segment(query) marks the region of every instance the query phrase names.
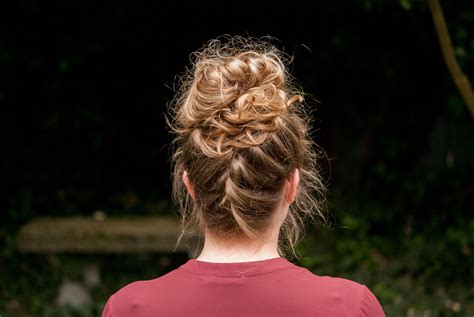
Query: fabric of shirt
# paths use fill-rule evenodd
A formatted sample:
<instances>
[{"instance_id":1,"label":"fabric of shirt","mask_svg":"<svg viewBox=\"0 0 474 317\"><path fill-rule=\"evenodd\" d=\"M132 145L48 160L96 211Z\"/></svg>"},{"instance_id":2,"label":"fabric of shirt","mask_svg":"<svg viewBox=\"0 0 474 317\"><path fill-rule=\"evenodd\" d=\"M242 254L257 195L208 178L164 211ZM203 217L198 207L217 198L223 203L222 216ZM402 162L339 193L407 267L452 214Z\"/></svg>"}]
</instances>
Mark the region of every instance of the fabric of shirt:
<instances>
[{"instance_id":1,"label":"fabric of shirt","mask_svg":"<svg viewBox=\"0 0 474 317\"><path fill-rule=\"evenodd\" d=\"M216 263L190 259L178 268L164 275L154 279L134 282L123 287L109 297L102 314L103 317L213 316L330 316L334 317L351 316L361 317L365 316L380 317L385 316L382 307L372 292L364 285L347 279L317 275L305 268L296 265L284 258L279 257L264 260L248 262Z\"/></svg>"}]
</instances>

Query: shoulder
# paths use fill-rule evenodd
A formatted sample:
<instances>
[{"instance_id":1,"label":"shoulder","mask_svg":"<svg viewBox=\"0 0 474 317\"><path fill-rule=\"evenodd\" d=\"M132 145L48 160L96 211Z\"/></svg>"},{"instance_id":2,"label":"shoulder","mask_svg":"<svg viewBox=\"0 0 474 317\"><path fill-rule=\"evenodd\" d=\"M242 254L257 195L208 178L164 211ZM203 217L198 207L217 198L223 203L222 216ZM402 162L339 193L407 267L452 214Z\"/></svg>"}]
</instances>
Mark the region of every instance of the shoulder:
<instances>
[{"instance_id":1,"label":"shoulder","mask_svg":"<svg viewBox=\"0 0 474 317\"><path fill-rule=\"evenodd\" d=\"M380 303L375 296L367 286L361 284L362 290L361 288L361 293L359 301L358 316L363 317L361 316L365 316L384 317L385 316L384 312Z\"/></svg>"},{"instance_id":2,"label":"shoulder","mask_svg":"<svg viewBox=\"0 0 474 317\"><path fill-rule=\"evenodd\" d=\"M144 299L149 292L155 292L159 291L164 287L183 278L181 270L176 269L167 273L155 278L146 280L140 280L129 283L122 287L117 291L113 294L115 298L135 300L133 299Z\"/></svg>"},{"instance_id":3,"label":"shoulder","mask_svg":"<svg viewBox=\"0 0 474 317\"><path fill-rule=\"evenodd\" d=\"M146 293L149 287L148 288L149 281L135 281L124 286L110 296L106 303L102 313L102 317L130 316L132 316L134 311L137 307L140 296L140 294Z\"/></svg>"},{"instance_id":4,"label":"shoulder","mask_svg":"<svg viewBox=\"0 0 474 317\"><path fill-rule=\"evenodd\" d=\"M300 278L298 280L308 281L304 288L311 293L314 301L314 296L317 296L316 301L325 306L330 306L337 307L337 311L343 311L344 315L362 317L366 316L381 317L385 316L382 308L378 300L369 288L365 285L349 279L338 277L316 275L306 268L300 267L297 274ZM334 311L332 315L337 315Z\"/></svg>"},{"instance_id":5,"label":"shoulder","mask_svg":"<svg viewBox=\"0 0 474 317\"><path fill-rule=\"evenodd\" d=\"M135 281L125 285L119 289L108 298L102 313L102 317L132 316L139 306L151 299L155 295L163 288L163 284L166 284L167 280L172 274L173 272L169 273L154 279Z\"/></svg>"},{"instance_id":6,"label":"shoulder","mask_svg":"<svg viewBox=\"0 0 474 317\"><path fill-rule=\"evenodd\" d=\"M314 273L305 267L301 267L297 266L294 272L295 276L300 280L306 280L313 285L328 290L332 290L337 291L340 293L345 293L352 294L360 292L364 285L349 279L344 278L325 275L319 275Z\"/></svg>"}]
</instances>

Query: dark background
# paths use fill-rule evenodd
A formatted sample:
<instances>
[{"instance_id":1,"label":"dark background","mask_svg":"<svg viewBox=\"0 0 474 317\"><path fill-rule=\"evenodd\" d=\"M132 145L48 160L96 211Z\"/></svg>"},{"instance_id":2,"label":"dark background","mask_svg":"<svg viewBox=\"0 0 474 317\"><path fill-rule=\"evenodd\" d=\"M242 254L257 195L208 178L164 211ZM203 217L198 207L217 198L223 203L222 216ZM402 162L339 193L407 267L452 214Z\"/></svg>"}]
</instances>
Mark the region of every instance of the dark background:
<instances>
[{"instance_id":1,"label":"dark background","mask_svg":"<svg viewBox=\"0 0 474 317\"><path fill-rule=\"evenodd\" d=\"M278 5L223 3L212 5L159 2L106 1L101 3L82 1L45 2L24 0L9 5L1 11L0 46L0 102L2 106L3 150L3 175L0 274L1 283L0 312L12 313L11 301L25 305L16 315L43 314L41 302L53 298L55 283L39 282L27 291L13 282L11 275L28 280L51 268L32 268L25 264L40 260L18 253L14 246L15 235L21 225L38 216L90 215L100 209L110 216L137 214L163 214L176 212L170 201L171 186L169 161L171 136L165 126L166 105L174 97L173 84L189 62L189 54L211 39L223 34L276 37L274 44L295 58L291 70L305 92L314 96L315 140L327 153L329 159L321 161L329 191L328 210L336 224L336 230L311 225L307 238L299 250L308 261L301 263L319 274L329 274L352 278L370 286L390 315L416 314L429 310L432 316L470 315L474 309L473 288L474 246L473 196L474 134L471 117L458 92L443 60L428 7L424 1L359 1L315 2L311 7L289 3ZM472 1L441 1L459 63L467 76L474 81L474 6ZM110 292L120 286L112 283L103 287L97 298L99 307ZM51 290L39 295L34 295L44 284ZM32 306L32 296L40 298Z\"/></svg>"}]
</instances>

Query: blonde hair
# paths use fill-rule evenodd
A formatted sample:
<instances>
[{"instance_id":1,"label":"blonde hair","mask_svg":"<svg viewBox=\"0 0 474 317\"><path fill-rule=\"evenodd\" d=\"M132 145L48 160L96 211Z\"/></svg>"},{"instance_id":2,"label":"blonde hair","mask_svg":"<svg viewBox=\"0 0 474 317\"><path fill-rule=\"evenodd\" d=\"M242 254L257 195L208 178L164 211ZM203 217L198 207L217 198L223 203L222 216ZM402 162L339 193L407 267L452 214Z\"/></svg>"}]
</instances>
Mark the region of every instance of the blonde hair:
<instances>
[{"instance_id":1,"label":"blonde hair","mask_svg":"<svg viewBox=\"0 0 474 317\"><path fill-rule=\"evenodd\" d=\"M291 59L267 41L251 38L224 36L210 41L202 48L191 55L192 66L180 78L180 87L174 99L169 105L171 120L165 118L174 135L172 162L173 200L179 207L181 218L181 233L177 242L177 246L185 233L203 235L206 227L214 236L227 239L243 235L256 240L271 226L272 217L281 199L285 182L296 167L300 170L300 180L296 197L280 230L278 252L283 257L287 257L288 248L296 258L295 247L304 236L306 221L319 217L324 220L323 208L325 189L317 165L319 147L310 138L311 120L303 102L303 92L292 83L293 79L286 69ZM185 169L194 188L195 202L189 195L181 178Z\"/></svg>"}]
</instances>

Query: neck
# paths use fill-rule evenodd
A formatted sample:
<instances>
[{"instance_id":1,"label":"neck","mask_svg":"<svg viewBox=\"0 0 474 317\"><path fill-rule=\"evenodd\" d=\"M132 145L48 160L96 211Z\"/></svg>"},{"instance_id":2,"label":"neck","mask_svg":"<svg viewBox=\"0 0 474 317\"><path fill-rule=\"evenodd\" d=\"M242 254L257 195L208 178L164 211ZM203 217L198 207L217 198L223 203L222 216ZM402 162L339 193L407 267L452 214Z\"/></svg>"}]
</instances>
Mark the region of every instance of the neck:
<instances>
[{"instance_id":1,"label":"neck","mask_svg":"<svg viewBox=\"0 0 474 317\"><path fill-rule=\"evenodd\" d=\"M246 262L264 260L279 257L278 248L278 239L281 226L288 210L288 206L286 206L284 212L276 214L285 215L282 217L277 217L271 229L266 233L262 239L254 240L247 238L235 239L227 241L221 241L221 239L216 239L207 229L205 233L205 239L203 248L200 254L196 259L201 261L221 263L228 262Z\"/></svg>"},{"instance_id":2,"label":"neck","mask_svg":"<svg viewBox=\"0 0 474 317\"><path fill-rule=\"evenodd\" d=\"M214 239L210 234L206 233L205 237L204 246L197 260L209 262L241 262L256 261L279 257L278 248L278 237L274 238L255 241L252 241L248 239L242 239L223 242Z\"/></svg>"}]
</instances>

